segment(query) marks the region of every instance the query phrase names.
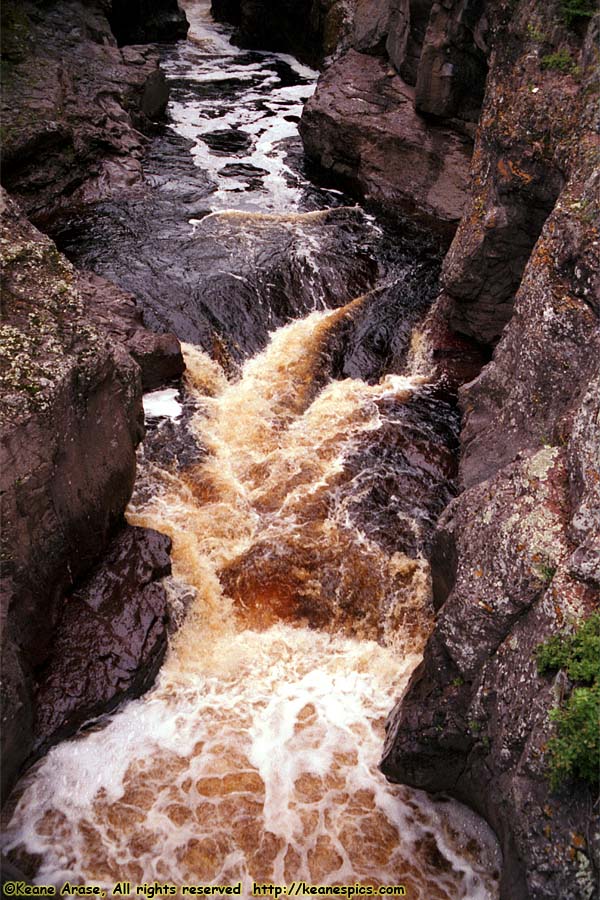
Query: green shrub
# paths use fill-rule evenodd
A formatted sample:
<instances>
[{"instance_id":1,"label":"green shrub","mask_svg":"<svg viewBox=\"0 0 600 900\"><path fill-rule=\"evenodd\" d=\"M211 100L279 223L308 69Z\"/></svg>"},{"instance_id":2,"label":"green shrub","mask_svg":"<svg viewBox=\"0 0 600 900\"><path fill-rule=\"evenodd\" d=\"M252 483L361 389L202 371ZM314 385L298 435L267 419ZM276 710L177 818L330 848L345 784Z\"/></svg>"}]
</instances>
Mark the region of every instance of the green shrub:
<instances>
[{"instance_id":1,"label":"green shrub","mask_svg":"<svg viewBox=\"0 0 600 900\"><path fill-rule=\"evenodd\" d=\"M574 634L562 633L537 646L536 655L539 674L562 669L576 685L564 704L551 710L550 718L556 727L556 734L549 742L548 747L550 762L550 782L553 789L570 777L580 778L596 786L600 777L600 612L596 612L583 622Z\"/></svg>"},{"instance_id":2,"label":"green shrub","mask_svg":"<svg viewBox=\"0 0 600 900\"><path fill-rule=\"evenodd\" d=\"M541 59L541 65L543 69L547 69L559 71L565 73L570 73L573 69L575 65L574 61L567 49L562 49L550 54L544 55Z\"/></svg>"},{"instance_id":3,"label":"green shrub","mask_svg":"<svg viewBox=\"0 0 600 900\"><path fill-rule=\"evenodd\" d=\"M595 612L586 620L582 623L573 635L565 632L556 635L537 647L536 656L539 674L544 674L549 671L563 669L572 681L591 684L597 681L600 675L600 612Z\"/></svg>"}]
</instances>

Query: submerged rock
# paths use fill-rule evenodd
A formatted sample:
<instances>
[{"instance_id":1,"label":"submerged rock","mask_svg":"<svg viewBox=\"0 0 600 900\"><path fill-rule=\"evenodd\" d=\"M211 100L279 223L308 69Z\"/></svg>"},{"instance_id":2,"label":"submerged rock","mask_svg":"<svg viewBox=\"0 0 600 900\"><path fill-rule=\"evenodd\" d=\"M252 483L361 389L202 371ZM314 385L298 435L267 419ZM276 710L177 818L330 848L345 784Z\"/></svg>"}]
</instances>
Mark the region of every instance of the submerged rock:
<instances>
[{"instance_id":1,"label":"submerged rock","mask_svg":"<svg viewBox=\"0 0 600 900\"><path fill-rule=\"evenodd\" d=\"M449 237L453 234L466 204L471 146L469 139L442 125L425 123L415 112L413 91L385 61L351 50L329 68L319 80L316 93L306 104L300 126L306 152L312 160L388 212L405 212L439 229Z\"/></svg>"},{"instance_id":2,"label":"submerged rock","mask_svg":"<svg viewBox=\"0 0 600 900\"><path fill-rule=\"evenodd\" d=\"M121 287L135 295L147 325L157 331L173 332L182 340L199 345L227 367L232 362L238 363L267 344L269 332L295 317L317 309L340 306L374 286L379 271L376 249L382 235L360 210L352 208L288 215L233 212L213 213L192 224L170 216L172 199L166 194L164 205L154 206L156 199L149 195L119 206L119 218L108 215L114 208L99 210L85 222L86 235L78 234L73 245L80 263L116 281ZM108 229L115 252L108 258L98 240L102 232L106 242ZM156 210L153 219L147 211Z\"/></svg>"}]
</instances>

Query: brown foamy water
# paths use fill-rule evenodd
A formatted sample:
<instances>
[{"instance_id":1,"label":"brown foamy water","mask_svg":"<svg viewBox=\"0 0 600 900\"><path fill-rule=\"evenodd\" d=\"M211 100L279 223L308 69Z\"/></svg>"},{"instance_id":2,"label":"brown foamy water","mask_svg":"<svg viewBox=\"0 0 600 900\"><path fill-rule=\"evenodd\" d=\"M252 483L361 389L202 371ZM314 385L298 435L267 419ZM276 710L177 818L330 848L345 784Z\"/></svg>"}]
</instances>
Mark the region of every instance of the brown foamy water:
<instances>
[{"instance_id":1,"label":"brown foamy water","mask_svg":"<svg viewBox=\"0 0 600 900\"><path fill-rule=\"evenodd\" d=\"M409 898L486 900L497 896L498 848L488 828L461 806L387 783L377 770L386 713L404 688L431 627L428 565L423 559L385 550L359 528L346 507L355 476L346 463L354 445L382 426L381 399L402 405L419 390L425 379L391 375L375 386L351 379L316 385L325 339L343 313L315 313L278 331L265 351L246 364L239 379L231 384L216 363L194 348L187 348L188 384L202 404L193 424L208 455L202 463L179 474L148 466L143 477L154 481L154 497L130 508L129 520L170 533L173 539L174 585L192 586L196 599L174 640L156 688L115 715L103 729L55 747L21 784L22 794L5 835L5 850L38 858L37 882L94 881L109 890L116 881L225 884L242 882L244 896L251 896L252 882L328 884L404 884Z\"/></svg>"}]
</instances>

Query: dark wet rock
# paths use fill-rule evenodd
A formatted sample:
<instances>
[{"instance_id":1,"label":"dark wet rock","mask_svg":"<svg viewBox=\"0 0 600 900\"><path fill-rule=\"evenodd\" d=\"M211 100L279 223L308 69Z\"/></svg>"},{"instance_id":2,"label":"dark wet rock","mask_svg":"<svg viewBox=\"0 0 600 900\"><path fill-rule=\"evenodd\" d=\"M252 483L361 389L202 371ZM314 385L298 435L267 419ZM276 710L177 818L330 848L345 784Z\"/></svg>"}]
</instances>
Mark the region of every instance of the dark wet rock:
<instances>
[{"instance_id":1,"label":"dark wet rock","mask_svg":"<svg viewBox=\"0 0 600 900\"><path fill-rule=\"evenodd\" d=\"M5 13L10 22L17 20L22 50L3 61L3 185L14 194L37 224L47 223L58 210L75 206L80 201L130 187L141 179L141 158L145 143L142 131L164 112L169 94L155 51L142 47L117 49L102 2L80 3L59 2L48 5L29 2L17 4L7 0Z\"/></svg>"},{"instance_id":2,"label":"dark wet rock","mask_svg":"<svg viewBox=\"0 0 600 900\"><path fill-rule=\"evenodd\" d=\"M390 17L390 0L284 0L212 0L212 13L218 21L226 21L236 26L235 41L244 47L290 52L310 65L320 68L340 53L352 47L362 52L380 54L384 52Z\"/></svg>"},{"instance_id":3,"label":"dark wet rock","mask_svg":"<svg viewBox=\"0 0 600 900\"><path fill-rule=\"evenodd\" d=\"M199 413L200 409L195 395L186 390L183 383L178 397L182 407L182 413L175 421L169 418L147 419L147 428L143 444L137 453L142 458L141 472L136 484L132 501L136 506L148 499L157 490L153 480L152 465L157 465L162 470L179 472L203 461L207 454L206 448L201 445L197 432L193 425L193 419Z\"/></svg>"},{"instance_id":4,"label":"dark wet rock","mask_svg":"<svg viewBox=\"0 0 600 900\"><path fill-rule=\"evenodd\" d=\"M414 333L435 297L437 282L431 261L422 266L423 271L419 272L420 264L415 264L413 258L406 266L400 276L387 285L375 289L353 303L344 317L331 333L326 355L329 363L323 363L323 368L335 378L358 378L370 383L375 383L386 374L401 374L407 371L407 364Z\"/></svg>"},{"instance_id":5,"label":"dark wet rock","mask_svg":"<svg viewBox=\"0 0 600 900\"><path fill-rule=\"evenodd\" d=\"M63 592L96 560L121 517L132 488L135 471L135 448L143 433L140 370L128 354L89 322L86 309L76 286L75 273L50 240L31 227L13 202L3 198L3 296L1 389L3 528L3 688L3 787L10 785L31 748L31 704L32 669L44 662L51 643Z\"/></svg>"},{"instance_id":6,"label":"dark wet rock","mask_svg":"<svg viewBox=\"0 0 600 900\"><path fill-rule=\"evenodd\" d=\"M119 45L138 44L157 42L171 42L185 38L189 27L187 19L177 0L112 0L109 17L110 25Z\"/></svg>"},{"instance_id":7,"label":"dark wet rock","mask_svg":"<svg viewBox=\"0 0 600 900\"><path fill-rule=\"evenodd\" d=\"M141 368L143 389L147 391L153 390L179 377L185 369L180 342L173 333L157 334L142 328L137 330L128 341L126 345L129 352Z\"/></svg>"},{"instance_id":8,"label":"dark wet rock","mask_svg":"<svg viewBox=\"0 0 600 900\"><path fill-rule=\"evenodd\" d=\"M170 573L170 539L155 531L127 526L112 540L101 561L76 590L65 598L50 656L38 677L34 731L36 753L42 752L48 745L71 735L87 720L109 711L126 698L139 696L153 683L166 650L168 615L166 593L159 580Z\"/></svg>"},{"instance_id":9,"label":"dark wet rock","mask_svg":"<svg viewBox=\"0 0 600 900\"><path fill-rule=\"evenodd\" d=\"M185 369L180 343L174 334L157 334L144 328L141 312L133 296L123 291L107 280L90 272L78 272L77 285L88 311L89 319L114 340L125 347L140 367L143 391L150 391L180 377Z\"/></svg>"},{"instance_id":10,"label":"dark wet rock","mask_svg":"<svg viewBox=\"0 0 600 900\"><path fill-rule=\"evenodd\" d=\"M212 0L211 5L211 13L216 21L230 23L234 25L238 25L240 20L241 10L241 0Z\"/></svg>"},{"instance_id":11,"label":"dark wet rock","mask_svg":"<svg viewBox=\"0 0 600 900\"><path fill-rule=\"evenodd\" d=\"M376 249L381 236L360 210L343 208L330 211L286 216L229 212L215 213L202 219L192 228L179 212L176 219L149 217L146 197L119 206L119 217L113 215L114 207L106 207L104 214L86 220L87 235L78 234L74 247L78 262L110 278L135 296L147 326L155 330L174 332L180 339L198 344L226 365L264 347L270 331L297 316L315 309L341 306L371 287L379 273ZM107 258L104 251L107 241L119 250Z\"/></svg>"},{"instance_id":12,"label":"dark wet rock","mask_svg":"<svg viewBox=\"0 0 600 900\"><path fill-rule=\"evenodd\" d=\"M353 5L336 0L213 0L212 9L216 19L233 23L237 26L235 40L242 47L290 52L309 65L320 66L327 57L334 53L342 41L352 33L352 23ZM368 33L369 27L366 22L363 30Z\"/></svg>"},{"instance_id":13,"label":"dark wet rock","mask_svg":"<svg viewBox=\"0 0 600 900\"><path fill-rule=\"evenodd\" d=\"M441 125L427 125L414 111L414 93L384 60L350 51L325 71L319 82L317 90L304 109L300 129L306 152L312 160L388 212L396 213L400 210L435 226L447 235L453 234L466 203L471 144L468 139Z\"/></svg>"},{"instance_id":14,"label":"dark wet rock","mask_svg":"<svg viewBox=\"0 0 600 900\"><path fill-rule=\"evenodd\" d=\"M261 178L268 173L267 170L255 166L250 164L241 163L237 164L228 164L221 169L219 173L234 178Z\"/></svg>"},{"instance_id":15,"label":"dark wet rock","mask_svg":"<svg viewBox=\"0 0 600 900\"><path fill-rule=\"evenodd\" d=\"M382 421L381 427L371 435L362 438L344 462L353 482L338 491L338 502L345 503L350 520L365 534L390 553L400 552L412 557L429 556L435 523L455 492L459 419L456 407L449 403L436 385L423 388L407 402L400 405L396 401L383 399L377 402Z\"/></svg>"},{"instance_id":16,"label":"dark wet rock","mask_svg":"<svg viewBox=\"0 0 600 900\"><path fill-rule=\"evenodd\" d=\"M252 139L249 134L240 130L231 129L202 133L202 139L209 147L214 154L227 156L243 154L251 148Z\"/></svg>"},{"instance_id":17,"label":"dark wet rock","mask_svg":"<svg viewBox=\"0 0 600 900\"><path fill-rule=\"evenodd\" d=\"M456 398L460 387L474 380L480 373L485 363L489 361L489 355L479 343L456 332L450 325L453 312L453 302L443 291L437 298L420 325L418 338L418 351L421 355L420 365L432 370L452 395Z\"/></svg>"}]
</instances>

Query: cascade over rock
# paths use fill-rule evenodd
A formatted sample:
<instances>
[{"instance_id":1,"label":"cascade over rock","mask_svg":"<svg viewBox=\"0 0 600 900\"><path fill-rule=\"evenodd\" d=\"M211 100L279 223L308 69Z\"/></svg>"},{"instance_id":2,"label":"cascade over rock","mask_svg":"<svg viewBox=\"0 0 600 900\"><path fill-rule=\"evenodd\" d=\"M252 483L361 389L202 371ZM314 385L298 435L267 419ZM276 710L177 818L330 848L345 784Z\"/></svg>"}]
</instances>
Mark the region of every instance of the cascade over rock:
<instances>
[{"instance_id":1,"label":"cascade over rock","mask_svg":"<svg viewBox=\"0 0 600 900\"><path fill-rule=\"evenodd\" d=\"M600 501L597 487L600 441L596 411L600 284L597 236L599 159L594 124L598 84L598 16L567 22L557 5L542 9L532 3L429 3L392 0L385 53L406 84L415 86L414 105L426 135L441 126L472 135L479 116L469 187L465 186L463 215L442 269L443 292L426 323L435 362L454 379L469 372L456 363L466 345L453 343L448 328L479 343L485 354L497 345L492 361L460 393L464 417L460 469L463 491L442 516L434 541L432 577L440 618L410 687L391 718L383 766L388 777L432 790L448 790L484 814L496 829L505 850L502 897L591 897L599 865L598 850L588 825L592 798L585 784L569 785L553 796L548 783L546 745L552 732L548 714L555 702L552 685L535 671L534 650L539 641L598 609ZM346 185L378 200L400 168L370 162L406 112L406 90L386 107L377 142L369 140L370 116L381 112L386 62L356 54L340 39L337 59L327 68L303 116L302 131L308 153L323 167L344 177ZM369 83L362 73L378 68L380 76Z\"/></svg>"}]
</instances>

